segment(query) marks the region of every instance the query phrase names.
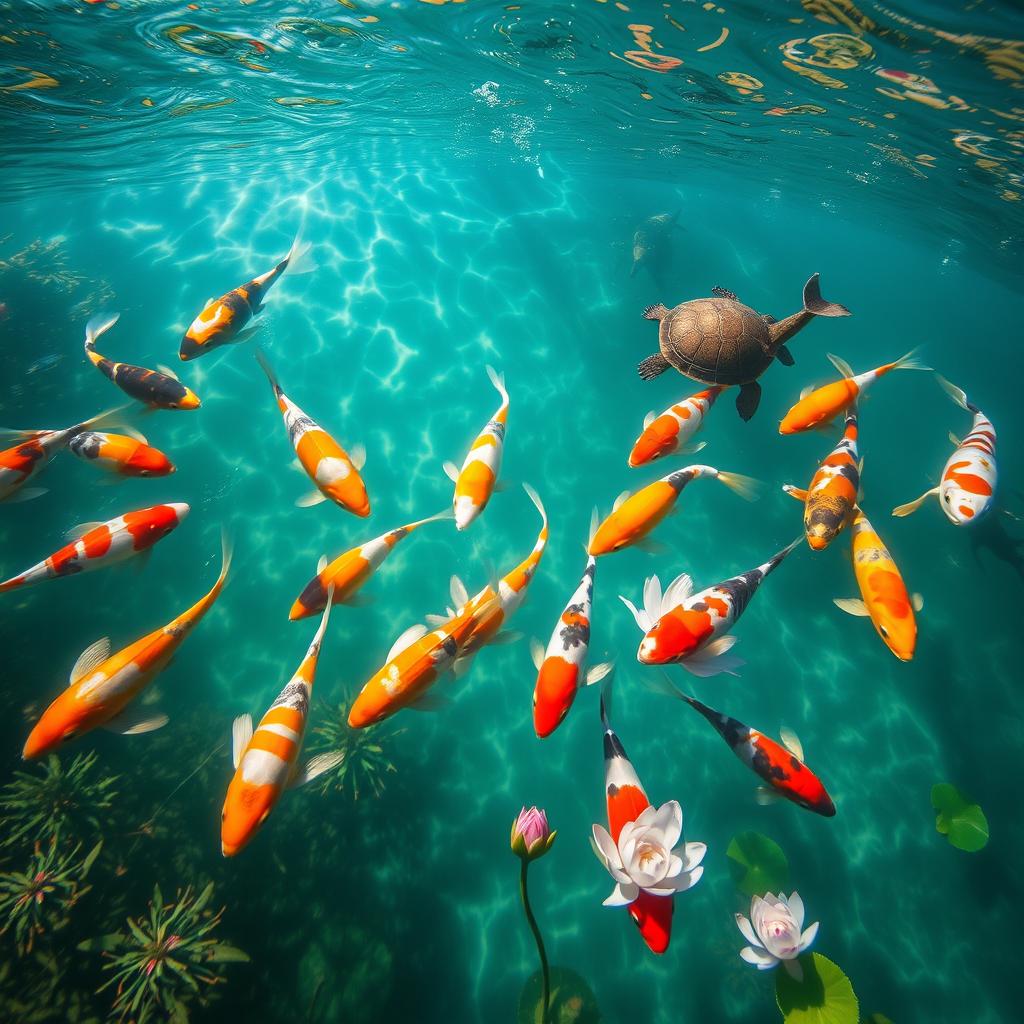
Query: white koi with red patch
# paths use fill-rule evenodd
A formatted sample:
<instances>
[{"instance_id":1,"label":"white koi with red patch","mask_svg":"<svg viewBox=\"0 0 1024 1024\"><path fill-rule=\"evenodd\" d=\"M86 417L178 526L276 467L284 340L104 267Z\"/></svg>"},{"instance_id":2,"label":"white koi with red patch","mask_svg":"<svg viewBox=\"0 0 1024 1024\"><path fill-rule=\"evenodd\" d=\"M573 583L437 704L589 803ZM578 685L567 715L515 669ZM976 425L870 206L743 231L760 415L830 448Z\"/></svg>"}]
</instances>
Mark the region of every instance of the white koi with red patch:
<instances>
[{"instance_id":1,"label":"white koi with red patch","mask_svg":"<svg viewBox=\"0 0 1024 1024\"><path fill-rule=\"evenodd\" d=\"M657 416L652 412L645 418L643 431L636 441L628 460L628 465L634 468L673 454L690 454L700 451L707 443L702 441L690 446L689 441L701 428L705 417L724 387L716 385L699 392L673 405Z\"/></svg>"}]
</instances>

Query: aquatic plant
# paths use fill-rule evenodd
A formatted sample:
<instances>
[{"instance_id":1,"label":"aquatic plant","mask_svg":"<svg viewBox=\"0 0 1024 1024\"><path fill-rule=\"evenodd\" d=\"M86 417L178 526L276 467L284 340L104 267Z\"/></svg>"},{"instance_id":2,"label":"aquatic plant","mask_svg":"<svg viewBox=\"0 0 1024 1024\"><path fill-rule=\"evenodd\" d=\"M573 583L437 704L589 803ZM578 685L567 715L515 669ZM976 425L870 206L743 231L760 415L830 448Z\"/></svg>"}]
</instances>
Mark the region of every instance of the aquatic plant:
<instances>
[{"instance_id":1,"label":"aquatic plant","mask_svg":"<svg viewBox=\"0 0 1024 1024\"><path fill-rule=\"evenodd\" d=\"M734 835L727 848L726 855L734 884L741 893L749 898L761 893L784 890L789 884L789 868L787 859L781 847L764 834L754 831L747 831Z\"/></svg>"},{"instance_id":2,"label":"aquatic plant","mask_svg":"<svg viewBox=\"0 0 1024 1024\"><path fill-rule=\"evenodd\" d=\"M187 1021L189 1004L194 1001L204 1006L210 1000L213 987L225 980L218 967L229 962L248 962L249 956L234 946L209 937L221 922L223 908L215 912L207 909L213 894L213 883L209 883L197 897L190 886L177 893L174 901L165 905L159 885L155 886L148 915L127 919L127 930L84 941L77 946L82 951L99 952L109 959L103 968L112 972L112 977L97 990L97 994L116 986L112 1011L120 1020L131 1019L134 1024L160 1019Z\"/></svg>"},{"instance_id":3,"label":"aquatic plant","mask_svg":"<svg viewBox=\"0 0 1024 1024\"><path fill-rule=\"evenodd\" d=\"M936 819L936 831L946 836L951 845L966 852L977 852L987 844L989 837L989 829L986 816L978 804L973 803L955 787L949 784L944 783L933 786L931 793L931 803L938 813Z\"/></svg>"},{"instance_id":4,"label":"aquatic plant","mask_svg":"<svg viewBox=\"0 0 1024 1024\"><path fill-rule=\"evenodd\" d=\"M851 983L839 966L820 954L815 952L800 957L801 976L799 980L784 971L776 972L776 1000L786 1024L857 1024L859 1017L859 1004Z\"/></svg>"},{"instance_id":5,"label":"aquatic plant","mask_svg":"<svg viewBox=\"0 0 1024 1024\"><path fill-rule=\"evenodd\" d=\"M548 1015L549 1024L597 1024L602 1019L595 995L583 977L574 971L564 967L552 966L550 970L551 988ZM542 975L538 970L528 979L521 992L517 1014L517 1024L543 1024Z\"/></svg>"},{"instance_id":6,"label":"aquatic plant","mask_svg":"<svg viewBox=\"0 0 1024 1024\"><path fill-rule=\"evenodd\" d=\"M61 848L59 835L55 833L45 847L38 841L25 872L13 871L0 874L0 937L12 931L19 956L24 956L31 952L38 937L47 932L59 930L68 924L70 910L91 887L83 883L102 846L101 840L82 861L78 859L80 844L70 851Z\"/></svg>"},{"instance_id":7,"label":"aquatic plant","mask_svg":"<svg viewBox=\"0 0 1024 1024\"><path fill-rule=\"evenodd\" d=\"M701 879L703 868L700 863L706 853L706 845L698 842L688 842L676 847L682 837L682 810L678 801L672 800L657 808L649 805L634 821L623 824L617 844L601 825L593 825L593 845L596 854L617 883L613 891L603 904L607 906L625 906L635 901L642 891L655 896L669 896L692 888Z\"/></svg>"},{"instance_id":8,"label":"aquatic plant","mask_svg":"<svg viewBox=\"0 0 1024 1024\"><path fill-rule=\"evenodd\" d=\"M797 958L808 949L818 932L818 921L803 929L805 912L803 901L796 891L788 897L767 893L763 898L755 895L752 899L749 919L739 913L735 915L737 926L750 945L741 949L740 958L762 970L772 969L783 963L787 971L797 980L801 980L801 968Z\"/></svg>"},{"instance_id":9,"label":"aquatic plant","mask_svg":"<svg viewBox=\"0 0 1024 1024\"><path fill-rule=\"evenodd\" d=\"M0 811L6 827L0 841L1 847L10 847L27 838L44 838L58 833L78 837L97 835L103 831L103 819L110 811L118 794L115 788L118 776L97 778L93 770L97 761L97 754L91 752L76 755L66 770L56 754L52 754L38 766L41 772L18 771L14 773L14 779L0 790Z\"/></svg>"},{"instance_id":10,"label":"aquatic plant","mask_svg":"<svg viewBox=\"0 0 1024 1024\"><path fill-rule=\"evenodd\" d=\"M537 947L543 980L542 996L541 1024L548 1024L548 1014L550 1003L550 975L548 961L542 937L529 901L528 890L528 868L530 863L545 855L553 844L558 832L550 829L545 812L535 806L527 810L524 806L511 827L510 848L521 860L520 892L523 908Z\"/></svg>"},{"instance_id":11,"label":"aquatic plant","mask_svg":"<svg viewBox=\"0 0 1024 1024\"><path fill-rule=\"evenodd\" d=\"M329 710L327 719L312 730L323 742L323 752L340 751L345 755L337 770L325 774L319 784L320 793L337 791L354 800L358 800L361 792L369 792L373 798L380 796L386 786L385 775L398 771L387 753L389 742L406 730L395 730L379 725L361 729L353 729L348 724L348 714L351 703L343 701L334 709Z\"/></svg>"}]
</instances>

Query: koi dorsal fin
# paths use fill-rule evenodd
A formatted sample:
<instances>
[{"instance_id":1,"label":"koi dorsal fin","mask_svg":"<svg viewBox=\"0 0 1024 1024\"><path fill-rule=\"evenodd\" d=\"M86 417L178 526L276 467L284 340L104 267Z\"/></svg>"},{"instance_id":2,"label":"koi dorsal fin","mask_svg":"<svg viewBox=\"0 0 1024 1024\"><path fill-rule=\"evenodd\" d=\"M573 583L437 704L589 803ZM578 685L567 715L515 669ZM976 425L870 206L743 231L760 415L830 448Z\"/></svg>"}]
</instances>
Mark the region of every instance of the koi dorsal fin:
<instances>
[{"instance_id":1,"label":"koi dorsal fin","mask_svg":"<svg viewBox=\"0 0 1024 1024\"><path fill-rule=\"evenodd\" d=\"M401 653L428 633L428 628L422 624L415 624L403 632L396 640L386 656L386 662L390 662Z\"/></svg>"},{"instance_id":2,"label":"koi dorsal fin","mask_svg":"<svg viewBox=\"0 0 1024 1024\"><path fill-rule=\"evenodd\" d=\"M780 736L783 746L800 761L804 761L804 755L802 743L793 731L787 727L783 726L780 730Z\"/></svg>"},{"instance_id":3,"label":"koi dorsal fin","mask_svg":"<svg viewBox=\"0 0 1024 1024\"><path fill-rule=\"evenodd\" d=\"M345 753L342 749L319 754L314 756L299 766L288 783L289 788L295 788L312 781L324 773L337 767L344 759Z\"/></svg>"},{"instance_id":4,"label":"koi dorsal fin","mask_svg":"<svg viewBox=\"0 0 1024 1024\"><path fill-rule=\"evenodd\" d=\"M110 641L108 637L103 637L92 644L84 650L77 660L70 673L69 681L72 685L87 676L100 664L110 657Z\"/></svg>"}]
</instances>

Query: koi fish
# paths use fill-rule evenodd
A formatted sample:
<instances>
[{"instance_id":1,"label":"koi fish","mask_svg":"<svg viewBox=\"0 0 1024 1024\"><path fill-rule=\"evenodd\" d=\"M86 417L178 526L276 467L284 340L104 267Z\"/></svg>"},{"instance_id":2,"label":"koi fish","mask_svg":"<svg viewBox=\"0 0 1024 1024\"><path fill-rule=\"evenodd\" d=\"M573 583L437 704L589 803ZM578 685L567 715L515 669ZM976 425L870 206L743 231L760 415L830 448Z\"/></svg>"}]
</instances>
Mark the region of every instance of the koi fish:
<instances>
[{"instance_id":1,"label":"koi fish","mask_svg":"<svg viewBox=\"0 0 1024 1024\"><path fill-rule=\"evenodd\" d=\"M604 754L606 803L609 835L617 846L621 831L626 824L636 820L651 804L635 770L618 737L610 724L603 695L600 706ZM659 954L666 952L670 942L674 902L673 896L659 896L640 890L638 898L626 908L651 952ZM694 882L701 876L703 868L694 868Z\"/></svg>"},{"instance_id":2,"label":"koi fish","mask_svg":"<svg viewBox=\"0 0 1024 1024\"><path fill-rule=\"evenodd\" d=\"M909 352L895 361L855 376L847 361L829 353L828 358L842 375L842 379L816 389L812 387L806 389L801 394L800 399L785 415L779 426L780 434L789 435L814 428L829 422L858 400L865 390L881 377L894 370L907 369L930 370L914 359L915 352Z\"/></svg>"},{"instance_id":3,"label":"koi fish","mask_svg":"<svg viewBox=\"0 0 1024 1024\"><path fill-rule=\"evenodd\" d=\"M296 235L288 254L271 270L236 288L217 299L210 299L185 333L180 346L179 358L184 361L195 359L225 344L246 340L256 328L245 328L249 321L263 309L263 301L271 287L287 272L295 275L316 269L306 258L310 247Z\"/></svg>"},{"instance_id":4,"label":"koi fish","mask_svg":"<svg viewBox=\"0 0 1024 1024\"><path fill-rule=\"evenodd\" d=\"M385 664L364 686L351 705L347 722L351 728L361 728L378 723L406 707L422 710L436 710L448 704L447 698L429 692L433 685L453 672L456 660L479 624L493 614L500 604L497 595L493 592L474 599L454 616L431 632L422 624L412 626L400 635L387 655Z\"/></svg>"},{"instance_id":5,"label":"koi fish","mask_svg":"<svg viewBox=\"0 0 1024 1024\"><path fill-rule=\"evenodd\" d=\"M90 571L108 566L145 552L170 533L184 520L190 509L187 503L172 503L154 506L127 513L102 523L84 523L68 531L70 542L48 557L20 574L0 583L0 593L41 582L45 580Z\"/></svg>"},{"instance_id":6,"label":"koi fish","mask_svg":"<svg viewBox=\"0 0 1024 1024\"><path fill-rule=\"evenodd\" d=\"M819 551L827 547L852 519L859 493L861 465L858 447L858 420L856 406L847 412L843 437L833 450L820 465L806 490L783 484L783 491L804 503L804 530L807 541L812 550Z\"/></svg>"},{"instance_id":7,"label":"koi fish","mask_svg":"<svg viewBox=\"0 0 1024 1024\"><path fill-rule=\"evenodd\" d=\"M158 371L135 365L112 361L95 350L96 340L116 324L120 313L100 313L91 318L86 325L85 352L90 361L109 379L128 395L154 409L179 410L195 410L202 404L195 393L180 381L172 370L162 366Z\"/></svg>"},{"instance_id":8,"label":"koi fish","mask_svg":"<svg viewBox=\"0 0 1024 1024\"><path fill-rule=\"evenodd\" d=\"M917 631L914 613L924 607L920 593L910 596L894 560L862 510L857 507L851 528L851 547L854 572L862 598L834 599L835 606L852 615L869 617L886 646L902 661L910 661L914 655Z\"/></svg>"},{"instance_id":9,"label":"koi fish","mask_svg":"<svg viewBox=\"0 0 1024 1024\"><path fill-rule=\"evenodd\" d=\"M464 583L456 576L452 577L450 590L453 606L447 609L448 618L454 616L471 605L496 596L496 602L489 613L483 616L459 654L454 671L459 676L469 670L472 660L481 648L489 644L501 644L515 642L522 634L502 628L525 601L527 589L535 574L545 551L549 534L547 515L539 495L529 484L523 484L524 489L541 515L542 524L532 551L514 568L500 579L496 588L489 584L471 599ZM445 616L427 615L427 623L437 625L446 621Z\"/></svg>"},{"instance_id":10,"label":"koi fish","mask_svg":"<svg viewBox=\"0 0 1024 1024\"><path fill-rule=\"evenodd\" d=\"M176 472L175 466L163 452L149 445L141 435L134 437L104 432L84 431L73 436L68 445L69 450L78 457L111 473L125 477L162 477Z\"/></svg>"},{"instance_id":11,"label":"koi fish","mask_svg":"<svg viewBox=\"0 0 1024 1024\"><path fill-rule=\"evenodd\" d=\"M231 560L229 545L223 542L223 565L217 581L207 594L179 616L111 656L109 638L98 640L82 653L71 672L70 685L49 706L31 731L23 750L23 759L38 758L58 748L65 742L100 726L127 735L141 734L162 727L168 720L166 715L147 708L134 708L130 705L168 665L185 639L216 601L225 583Z\"/></svg>"},{"instance_id":12,"label":"koi fish","mask_svg":"<svg viewBox=\"0 0 1024 1024\"><path fill-rule=\"evenodd\" d=\"M692 579L686 574L681 574L663 592L657 576L646 579L643 590L643 609L637 609L626 597L620 597L645 635L638 650L637 661L650 665L678 664L696 676L713 676L724 672L735 675L735 669L744 663L728 652L738 639L729 631L749 604L761 584L800 542L798 538L762 565L694 594Z\"/></svg>"},{"instance_id":13,"label":"koi fish","mask_svg":"<svg viewBox=\"0 0 1024 1024\"><path fill-rule=\"evenodd\" d=\"M338 750L317 755L301 763L299 759L304 738L319 655L331 608L331 592L329 588L320 624L302 662L265 714L254 731L252 717L246 713L234 719L232 727L232 754L235 771L228 788L221 815L221 841L223 857L235 856L247 845L265 821L286 789L300 787L339 765L344 758L344 751Z\"/></svg>"},{"instance_id":14,"label":"koi fish","mask_svg":"<svg viewBox=\"0 0 1024 1024\"><path fill-rule=\"evenodd\" d=\"M974 417L971 430L961 442L950 432L950 440L956 447L943 469L940 485L930 489L914 501L893 509L893 516L903 517L909 515L922 505L927 498L936 495L947 518L956 526L964 526L984 516L992 506L998 477L995 455L996 435L994 425L967 397L965 392L936 374L940 384L954 402Z\"/></svg>"},{"instance_id":15,"label":"koi fish","mask_svg":"<svg viewBox=\"0 0 1024 1024\"><path fill-rule=\"evenodd\" d=\"M785 728L781 730L781 744L763 734L683 693L665 678L652 684L657 691L687 703L707 720L732 750L734 754L768 785L759 787L756 797L757 802L764 805L783 798L824 817L833 817L836 812L835 805L818 777L803 763L804 753L799 740L793 732Z\"/></svg>"},{"instance_id":16,"label":"koi fish","mask_svg":"<svg viewBox=\"0 0 1024 1024\"><path fill-rule=\"evenodd\" d=\"M502 375L498 375L489 365L485 370L501 398L501 404L496 412L477 437L463 463L461 470L451 462L443 463L444 472L455 485L453 504L457 530L464 530L482 513L496 487L501 465L509 405L509 398Z\"/></svg>"},{"instance_id":17,"label":"koi fish","mask_svg":"<svg viewBox=\"0 0 1024 1024\"><path fill-rule=\"evenodd\" d=\"M329 499L357 516L366 517L370 515L370 505L365 486L359 472L365 462L365 450L362 445L353 446L351 456L326 432L285 395L262 352L257 351L256 358L267 376L284 419L285 426L301 467L315 484L316 491L295 501L299 507L309 507Z\"/></svg>"},{"instance_id":18,"label":"koi fish","mask_svg":"<svg viewBox=\"0 0 1024 1024\"><path fill-rule=\"evenodd\" d=\"M587 669L591 624L591 615L596 558L589 556L579 584L562 613L546 648L535 638L531 644L531 656L538 673L533 698L533 720L537 737L544 738L553 733L569 712L580 686L589 686L606 677L613 667L612 662L604 662ZM591 538L597 526L597 512L595 508L591 524Z\"/></svg>"},{"instance_id":19,"label":"koi fish","mask_svg":"<svg viewBox=\"0 0 1024 1024\"><path fill-rule=\"evenodd\" d=\"M0 430L0 436L19 438L19 444L0 452L0 501L18 502L31 500L48 492L46 488L23 488L24 484L42 470L56 454L65 449L75 435L92 428L113 425L125 407L119 407L104 412L71 427L60 430Z\"/></svg>"},{"instance_id":20,"label":"koi fish","mask_svg":"<svg viewBox=\"0 0 1024 1024\"><path fill-rule=\"evenodd\" d=\"M328 592L333 587L333 604L355 603L358 592L373 575L399 542L421 526L431 522L452 518L452 512L446 511L394 529L345 552L329 563L326 558L322 558L316 575L307 584L292 606L289 617L293 621L315 614L325 607Z\"/></svg>"},{"instance_id":21,"label":"koi fish","mask_svg":"<svg viewBox=\"0 0 1024 1024\"><path fill-rule=\"evenodd\" d=\"M756 482L750 478L722 471L706 465L692 465L675 471L631 494L627 491L619 495L610 514L600 525L588 548L588 553L595 556L611 553L633 545L643 546L643 540L672 510L682 491L691 481L704 477L718 480L747 500L752 500L756 495Z\"/></svg>"},{"instance_id":22,"label":"koi fish","mask_svg":"<svg viewBox=\"0 0 1024 1024\"><path fill-rule=\"evenodd\" d=\"M702 441L692 445L687 442L702 428L704 418L720 393L724 390L724 386L716 385L699 392L671 406L658 416L652 410L644 420L644 430L636 441L628 459L628 466L635 468L672 454L690 454L700 451L707 443Z\"/></svg>"}]
</instances>

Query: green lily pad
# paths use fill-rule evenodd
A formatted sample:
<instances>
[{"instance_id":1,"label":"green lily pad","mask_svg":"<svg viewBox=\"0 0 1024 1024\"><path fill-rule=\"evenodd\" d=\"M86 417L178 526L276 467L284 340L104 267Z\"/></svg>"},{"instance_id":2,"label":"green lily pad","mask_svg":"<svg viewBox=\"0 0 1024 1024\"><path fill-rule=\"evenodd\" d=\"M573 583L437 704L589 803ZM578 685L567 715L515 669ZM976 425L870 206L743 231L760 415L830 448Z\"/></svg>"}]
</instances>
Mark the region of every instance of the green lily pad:
<instances>
[{"instance_id":1,"label":"green lily pad","mask_svg":"<svg viewBox=\"0 0 1024 1024\"><path fill-rule=\"evenodd\" d=\"M865 1020L864 1024L894 1024L889 1018L882 1014L878 1013L872 1013Z\"/></svg>"},{"instance_id":2,"label":"green lily pad","mask_svg":"<svg viewBox=\"0 0 1024 1024\"><path fill-rule=\"evenodd\" d=\"M550 970L550 1003L548 1015L548 1024L598 1024L602 1019L594 994L585 980L576 972L567 968L552 966ZM519 1002L517 1024L542 1024L542 974L538 971L529 977L522 990Z\"/></svg>"},{"instance_id":3,"label":"green lily pad","mask_svg":"<svg viewBox=\"0 0 1024 1024\"><path fill-rule=\"evenodd\" d=\"M986 816L978 804L972 803L955 787L949 784L944 783L933 786L931 793L931 801L938 814L936 820L936 830L946 836L951 845L967 852L977 852L987 844L989 837L989 829Z\"/></svg>"},{"instance_id":4,"label":"green lily pad","mask_svg":"<svg viewBox=\"0 0 1024 1024\"><path fill-rule=\"evenodd\" d=\"M788 888L789 880L788 861L780 846L768 837L754 830L736 834L730 842L726 852L733 881L739 891L749 897L769 892L778 893Z\"/></svg>"},{"instance_id":5,"label":"green lily pad","mask_svg":"<svg viewBox=\"0 0 1024 1024\"><path fill-rule=\"evenodd\" d=\"M857 1024L859 1017L859 1005L850 981L837 965L819 953L806 953L798 959L804 975L802 981L796 981L782 964L776 970L776 999L786 1024Z\"/></svg>"}]
</instances>

